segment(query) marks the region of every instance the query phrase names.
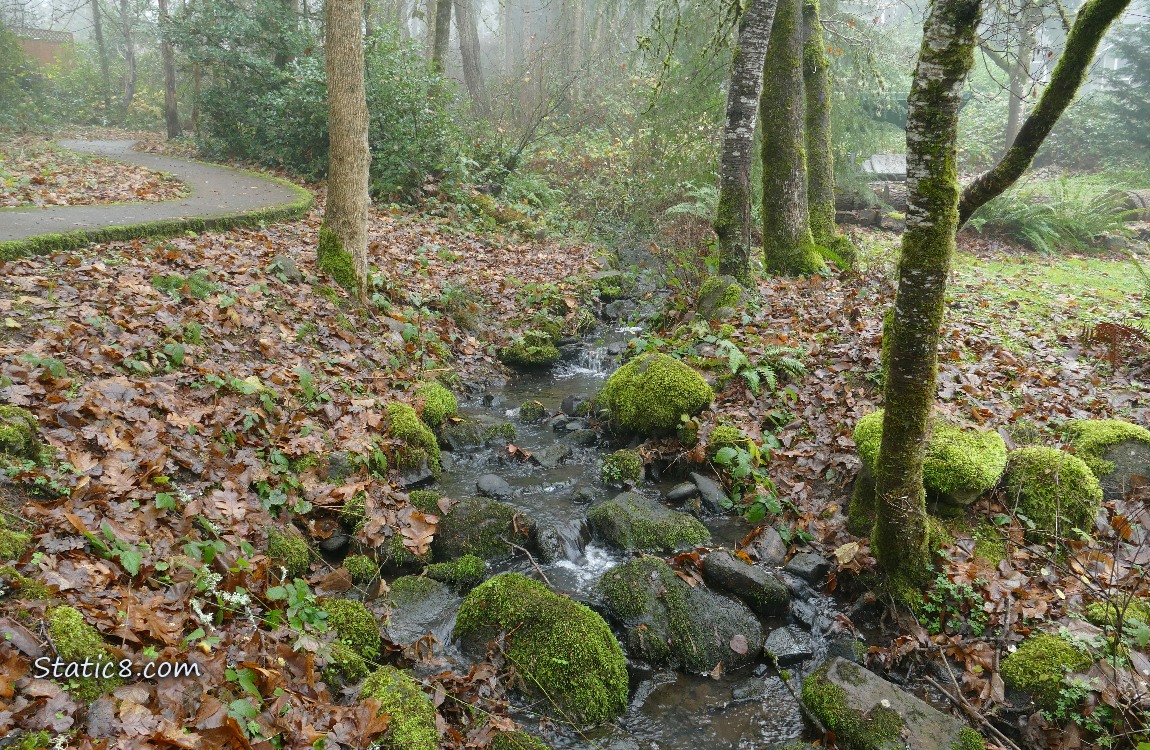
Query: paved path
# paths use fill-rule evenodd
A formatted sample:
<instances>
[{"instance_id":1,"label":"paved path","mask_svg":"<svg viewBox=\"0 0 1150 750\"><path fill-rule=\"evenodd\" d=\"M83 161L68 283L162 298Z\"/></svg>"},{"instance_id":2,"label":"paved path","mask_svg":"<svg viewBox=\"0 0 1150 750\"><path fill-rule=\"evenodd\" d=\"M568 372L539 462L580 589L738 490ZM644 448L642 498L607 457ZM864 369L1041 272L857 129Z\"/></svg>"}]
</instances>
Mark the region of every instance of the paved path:
<instances>
[{"instance_id":1,"label":"paved path","mask_svg":"<svg viewBox=\"0 0 1150 750\"><path fill-rule=\"evenodd\" d=\"M132 151L135 141L62 141L58 144L70 149L173 174L188 186L190 193L186 198L167 201L108 205L33 207L0 210L0 241L17 240L44 234L97 229L112 226L126 226L163 220L228 216L294 203L300 199L297 193L274 181L235 170L154 154Z\"/></svg>"}]
</instances>

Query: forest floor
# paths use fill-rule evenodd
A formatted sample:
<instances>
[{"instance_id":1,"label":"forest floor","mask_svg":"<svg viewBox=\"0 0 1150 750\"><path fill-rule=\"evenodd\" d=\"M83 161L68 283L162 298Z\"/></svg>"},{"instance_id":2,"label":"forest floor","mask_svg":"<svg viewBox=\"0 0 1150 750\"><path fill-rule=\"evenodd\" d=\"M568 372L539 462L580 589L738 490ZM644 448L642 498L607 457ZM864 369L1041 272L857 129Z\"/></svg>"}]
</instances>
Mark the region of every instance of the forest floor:
<instances>
[{"instance_id":1,"label":"forest floor","mask_svg":"<svg viewBox=\"0 0 1150 750\"><path fill-rule=\"evenodd\" d=\"M417 403L413 386L448 372L473 385L505 376L495 351L528 323L541 297L584 300L600 254L587 243L465 232L448 221L376 210L371 217L371 256L381 270L367 307L317 274L314 251L322 207L302 220L251 230L92 246L70 253L0 264L0 401L30 409L58 457L46 465L12 462L0 478L5 526L33 534L16 567L0 569L0 581L16 594L0 597L0 627L14 637L0 644L0 733L21 729L126 736L124 747L269 747L265 738L282 737L285 748L308 747L323 733L349 746L364 746L383 731L371 714L316 679L319 641L300 640L319 595L348 591L348 577L315 558L306 578L312 590L290 602L292 617L267 593L278 584L263 544L268 530L297 521L315 540L331 534L347 499L363 491L376 521L359 532L366 547L398 532L421 550L435 529L398 488L362 470L337 486L298 459L335 448L366 454L389 402ZM1150 296L1128 262L1118 257L1040 257L976 236L963 238L954 269L940 365L940 408L1003 433L1009 445L1059 441L1058 428L1066 419L1115 415L1145 425L1150 419L1150 360L1144 347L1112 351L1083 334L1100 321L1145 325ZM803 352L809 372L775 392L753 393L743 380L731 379L701 420L704 432L722 420L779 441L768 470L789 510L771 522L805 534L838 563L830 585L857 588L875 566L865 541L846 533L844 512L859 463L851 434L857 420L877 407L882 313L893 297L895 234L859 230L854 237L863 248L858 270L825 278L761 280L757 297L727 321L697 322L689 298L647 337L687 337L696 355L716 355L702 338L732 323L729 339L752 361L772 345L794 346ZM1034 629L1062 626L1080 631L1091 571L1056 569L1029 547L997 494L956 523L939 576L970 591L933 625L903 618L871 657L883 665L947 654L959 668L966 699L985 712L1004 700L996 669L1004 651ZM61 603L76 607L116 651L135 661L195 662L203 672L194 692L176 680L117 686L118 703L89 708L55 682L33 677L29 662L45 653L47 610ZM465 675L440 672L427 685L445 722L444 747L461 748L486 736L458 706L473 702L506 727L502 688L488 665ZM1036 735L1060 736L1061 723L1039 718L1030 724ZM429 656L395 649L385 659L406 664ZM1125 507L1107 507L1107 522L1136 513ZM367 604L381 620L388 605L379 598ZM1093 561L1126 570L1130 561Z\"/></svg>"}]
</instances>

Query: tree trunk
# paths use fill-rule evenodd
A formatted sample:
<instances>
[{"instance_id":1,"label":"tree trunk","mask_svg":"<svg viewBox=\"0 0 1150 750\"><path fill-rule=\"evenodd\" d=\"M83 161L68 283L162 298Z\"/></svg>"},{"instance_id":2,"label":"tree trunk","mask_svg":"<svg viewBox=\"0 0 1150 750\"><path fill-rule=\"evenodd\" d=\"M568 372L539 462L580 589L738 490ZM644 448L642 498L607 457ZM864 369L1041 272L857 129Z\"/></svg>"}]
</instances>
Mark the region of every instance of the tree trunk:
<instances>
[{"instance_id":1,"label":"tree trunk","mask_svg":"<svg viewBox=\"0 0 1150 750\"><path fill-rule=\"evenodd\" d=\"M824 41L818 0L803 0L804 37L803 72L806 110L805 115L807 162L807 195L810 226L815 243L825 247L834 245L837 232L835 221L833 158L831 148L831 89L829 73L829 62Z\"/></svg>"},{"instance_id":2,"label":"tree trunk","mask_svg":"<svg viewBox=\"0 0 1150 750\"><path fill-rule=\"evenodd\" d=\"M945 299L945 289L958 226L957 136L960 94L974 59L975 34L981 15L981 0L935 0L928 16L908 104L907 144L908 184L908 211L899 264L899 282L889 337L888 368L881 447L875 474L878 505L871 546L878 560L896 586L913 586L929 575L930 554L922 472L930 419L937 389L937 349Z\"/></svg>"},{"instance_id":3,"label":"tree trunk","mask_svg":"<svg viewBox=\"0 0 1150 750\"><path fill-rule=\"evenodd\" d=\"M1016 138L1025 113L1026 104L1031 88L1031 64L1036 44L1037 27L1043 22L1042 15L1034 5L1028 5L1019 15L1017 25L1017 40L1016 53L1009 70L1010 79L1007 122L1004 134L1004 151L1010 148Z\"/></svg>"},{"instance_id":4,"label":"tree trunk","mask_svg":"<svg viewBox=\"0 0 1150 750\"><path fill-rule=\"evenodd\" d=\"M804 129L805 108L802 64L803 38L801 0L779 0L772 28L766 57L760 106L763 176L763 233L765 268L770 273L789 275L809 274L824 270L825 265L812 238L808 216L807 193L807 171Z\"/></svg>"},{"instance_id":5,"label":"tree trunk","mask_svg":"<svg viewBox=\"0 0 1150 750\"><path fill-rule=\"evenodd\" d=\"M1130 0L1088 0L1078 12L1067 38L1064 49L1038 102L1019 130L1017 137L996 166L973 181L963 191L959 211L959 227L963 225L977 209L1010 187L1030 166L1038 150L1085 80L1101 40L1113 21L1119 17L1130 4Z\"/></svg>"},{"instance_id":6,"label":"tree trunk","mask_svg":"<svg viewBox=\"0 0 1150 750\"><path fill-rule=\"evenodd\" d=\"M365 296L368 282L367 251L367 230L369 203L368 184L370 160L362 26L363 0L327 0L325 49L329 116L329 160L326 210L317 250L317 261L321 270L332 275L338 283Z\"/></svg>"},{"instance_id":7,"label":"tree trunk","mask_svg":"<svg viewBox=\"0 0 1150 750\"><path fill-rule=\"evenodd\" d=\"M470 96L474 113L483 116L487 114L487 108L484 93L484 85L481 65L480 46L478 31L478 23L474 0L453 0L461 55L464 80Z\"/></svg>"},{"instance_id":8,"label":"tree trunk","mask_svg":"<svg viewBox=\"0 0 1150 750\"><path fill-rule=\"evenodd\" d=\"M452 0L436 0L436 12L434 26L434 37L432 53L432 63L434 68L442 74L445 70L445 61L449 47L450 35Z\"/></svg>"},{"instance_id":9,"label":"tree trunk","mask_svg":"<svg viewBox=\"0 0 1150 750\"><path fill-rule=\"evenodd\" d=\"M738 40L732 61L719 166L719 200L714 228L719 240L720 272L734 277L745 283L750 280L750 266L752 190L750 185L758 104L762 90L764 61L766 56L777 0L751 0L740 21Z\"/></svg>"},{"instance_id":10,"label":"tree trunk","mask_svg":"<svg viewBox=\"0 0 1150 750\"><path fill-rule=\"evenodd\" d=\"M109 116L111 104L110 97L110 77L108 55L102 28L102 11L98 0L91 0L91 9L93 20L93 31L96 42L100 66L105 118Z\"/></svg>"},{"instance_id":11,"label":"tree trunk","mask_svg":"<svg viewBox=\"0 0 1150 750\"><path fill-rule=\"evenodd\" d=\"M437 9L437 0L424 0L423 5L423 11L425 27L425 42L427 58L430 61L433 57L435 46L435 25Z\"/></svg>"},{"instance_id":12,"label":"tree trunk","mask_svg":"<svg viewBox=\"0 0 1150 750\"><path fill-rule=\"evenodd\" d=\"M164 93L166 132L169 139L178 137L181 133L176 95L176 80L172 46L167 40L167 30L165 25L168 21L168 0L158 0L160 16L161 54L165 89Z\"/></svg>"},{"instance_id":13,"label":"tree trunk","mask_svg":"<svg viewBox=\"0 0 1150 750\"><path fill-rule=\"evenodd\" d=\"M132 28L129 5L129 0L121 0L120 5L121 24L125 45L125 68L123 92L123 98L121 103L122 115L126 118L135 94L137 79L136 61L132 36Z\"/></svg>"}]
</instances>

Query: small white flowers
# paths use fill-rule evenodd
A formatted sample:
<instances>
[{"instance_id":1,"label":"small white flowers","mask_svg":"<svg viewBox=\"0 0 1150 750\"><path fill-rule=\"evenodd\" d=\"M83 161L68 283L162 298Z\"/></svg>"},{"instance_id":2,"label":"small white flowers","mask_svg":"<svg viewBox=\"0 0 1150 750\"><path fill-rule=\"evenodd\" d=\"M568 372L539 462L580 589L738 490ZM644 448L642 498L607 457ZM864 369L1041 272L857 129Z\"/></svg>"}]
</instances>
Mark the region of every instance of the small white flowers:
<instances>
[{"instance_id":1,"label":"small white flowers","mask_svg":"<svg viewBox=\"0 0 1150 750\"><path fill-rule=\"evenodd\" d=\"M889 700L887 699L883 699L881 700L880 701L880 705L884 708L888 709L891 708L891 704Z\"/></svg>"}]
</instances>

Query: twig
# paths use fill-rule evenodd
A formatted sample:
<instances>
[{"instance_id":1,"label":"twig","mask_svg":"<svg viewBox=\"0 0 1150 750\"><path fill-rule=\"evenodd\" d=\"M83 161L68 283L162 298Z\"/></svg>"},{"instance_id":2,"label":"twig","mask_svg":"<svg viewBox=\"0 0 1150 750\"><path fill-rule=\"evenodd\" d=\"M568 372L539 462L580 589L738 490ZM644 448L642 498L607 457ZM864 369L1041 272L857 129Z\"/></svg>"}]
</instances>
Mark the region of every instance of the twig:
<instances>
[{"instance_id":1,"label":"twig","mask_svg":"<svg viewBox=\"0 0 1150 750\"><path fill-rule=\"evenodd\" d=\"M1014 750L1021 750L1014 742L1007 737L992 724L975 708L968 703L962 696L960 688L957 698L930 676L925 676L926 680L957 706L962 709L994 735L995 738ZM953 679L955 679L953 673L947 663L947 669ZM955 681L956 687L959 684Z\"/></svg>"},{"instance_id":2,"label":"twig","mask_svg":"<svg viewBox=\"0 0 1150 750\"><path fill-rule=\"evenodd\" d=\"M501 537L501 540L513 548L525 554L537 573L548 586L551 586L549 579L545 575L536 562L530 552L526 549L506 539Z\"/></svg>"}]
</instances>

